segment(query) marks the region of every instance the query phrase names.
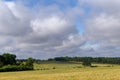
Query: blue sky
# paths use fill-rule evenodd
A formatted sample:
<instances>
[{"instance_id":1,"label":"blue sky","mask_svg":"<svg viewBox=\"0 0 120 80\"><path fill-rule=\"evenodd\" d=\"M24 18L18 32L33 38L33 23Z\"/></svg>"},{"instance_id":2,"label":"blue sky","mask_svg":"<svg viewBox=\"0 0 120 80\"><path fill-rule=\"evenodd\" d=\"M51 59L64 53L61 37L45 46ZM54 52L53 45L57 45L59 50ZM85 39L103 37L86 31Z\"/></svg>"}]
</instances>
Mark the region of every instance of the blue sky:
<instances>
[{"instance_id":1,"label":"blue sky","mask_svg":"<svg viewBox=\"0 0 120 80\"><path fill-rule=\"evenodd\" d=\"M52 57L61 56L88 56L99 57L103 56L112 57L118 57L120 53L120 31L119 33L120 27L120 16L119 18L120 11L119 9L120 5L120 1L116 0L84 0L1 0L0 3L0 35L1 42L0 43L0 48L1 54L5 52L8 52L16 54L19 58L24 58L31 57L44 59Z\"/></svg>"},{"instance_id":2,"label":"blue sky","mask_svg":"<svg viewBox=\"0 0 120 80\"><path fill-rule=\"evenodd\" d=\"M22 3L26 5L27 6L31 6L29 7L34 6L36 6L36 4L44 5L47 6L55 4L59 5L61 7L67 7L65 6L75 7L77 5L78 1L79 0L64 0L66 1L62 0L28 0L30 1L24 0L3 0L6 1L19 1L24 2Z\"/></svg>"}]
</instances>

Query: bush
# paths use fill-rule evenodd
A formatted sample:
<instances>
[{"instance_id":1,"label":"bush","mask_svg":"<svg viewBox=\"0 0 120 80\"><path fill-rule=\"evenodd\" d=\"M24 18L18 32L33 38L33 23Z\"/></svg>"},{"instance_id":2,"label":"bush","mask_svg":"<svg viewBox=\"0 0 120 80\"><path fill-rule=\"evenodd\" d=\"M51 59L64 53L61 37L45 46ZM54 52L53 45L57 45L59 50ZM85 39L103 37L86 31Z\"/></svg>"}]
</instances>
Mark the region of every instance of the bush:
<instances>
[{"instance_id":1,"label":"bush","mask_svg":"<svg viewBox=\"0 0 120 80\"><path fill-rule=\"evenodd\" d=\"M35 61L31 58L28 58L26 62L26 66L30 66L33 67L33 62Z\"/></svg>"},{"instance_id":2,"label":"bush","mask_svg":"<svg viewBox=\"0 0 120 80\"><path fill-rule=\"evenodd\" d=\"M29 70L33 70L33 67L22 65L19 66L15 65L9 65L5 66L4 65L1 69L0 67L0 72L4 72L13 71L22 71Z\"/></svg>"}]
</instances>

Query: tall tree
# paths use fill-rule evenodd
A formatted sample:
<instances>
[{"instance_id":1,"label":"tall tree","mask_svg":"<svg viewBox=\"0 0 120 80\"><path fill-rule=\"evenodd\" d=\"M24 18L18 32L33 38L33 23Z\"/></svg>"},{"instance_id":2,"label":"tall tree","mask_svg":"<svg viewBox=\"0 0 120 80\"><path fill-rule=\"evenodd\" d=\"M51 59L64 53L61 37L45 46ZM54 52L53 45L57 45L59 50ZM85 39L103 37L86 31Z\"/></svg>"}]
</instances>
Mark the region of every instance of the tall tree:
<instances>
[{"instance_id":1,"label":"tall tree","mask_svg":"<svg viewBox=\"0 0 120 80\"><path fill-rule=\"evenodd\" d=\"M4 64L4 57L0 55L0 66L1 68Z\"/></svg>"},{"instance_id":2,"label":"tall tree","mask_svg":"<svg viewBox=\"0 0 120 80\"><path fill-rule=\"evenodd\" d=\"M7 53L5 53L2 55L4 58L4 64L7 65L9 64L12 65L16 64L16 55Z\"/></svg>"}]
</instances>

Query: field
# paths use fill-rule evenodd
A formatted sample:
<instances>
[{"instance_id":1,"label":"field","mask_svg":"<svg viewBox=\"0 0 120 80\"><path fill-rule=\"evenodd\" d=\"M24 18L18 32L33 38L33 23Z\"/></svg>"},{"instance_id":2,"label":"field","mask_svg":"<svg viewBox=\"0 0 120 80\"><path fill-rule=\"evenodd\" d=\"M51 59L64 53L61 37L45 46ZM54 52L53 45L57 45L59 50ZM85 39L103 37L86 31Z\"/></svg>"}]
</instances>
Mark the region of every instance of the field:
<instances>
[{"instance_id":1,"label":"field","mask_svg":"<svg viewBox=\"0 0 120 80\"><path fill-rule=\"evenodd\" d=\"M118 65L102 64L93 64L94 66L98 66L96 67L83 67L80 63L68 62L70 63L62 62L63 63L59 62L44 62L40 64L34 64L35 68L34 66L35 70L33 71L29 71L13 72L1 72L0 75L0 80L120 80L120 66Z\"/></svg>"}]
</instances>

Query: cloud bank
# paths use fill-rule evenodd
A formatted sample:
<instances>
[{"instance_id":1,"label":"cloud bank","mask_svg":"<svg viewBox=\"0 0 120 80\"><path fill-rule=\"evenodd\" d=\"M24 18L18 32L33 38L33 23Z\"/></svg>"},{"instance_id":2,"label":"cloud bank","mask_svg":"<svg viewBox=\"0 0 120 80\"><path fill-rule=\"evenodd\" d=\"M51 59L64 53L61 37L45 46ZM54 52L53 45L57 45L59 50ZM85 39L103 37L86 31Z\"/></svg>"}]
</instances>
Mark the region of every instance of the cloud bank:
<instances>
[{"instance_id":1,"label":"cloud bank","mask_svg":"<svg viewBox=\"0 0 120 80\"><path fill-rule=\"evenodd\" d=\"M56 2L50 2L53 4L45 4L40 2L37 4L29 3L29 7L27 2L23 0L22 0L20 1L0 1L0 49L1 53L8 52L14 53L15 54L20 58L24 58L31 57L44 59L57 56L93 56L97 57L104 56L118 57L119 56L120 48L120 24L119 7L120 1L116 0L115 1L111 0L105 0L107 1L102 0L98 1L94 0L76 0L76 4L70 4L69 1L61 1L63 0ZM80 27L83 27L83 32L80 32L82 28ZM81 23L83 25L82 26L77 24Z\"/></svg>"}]
</instances>

